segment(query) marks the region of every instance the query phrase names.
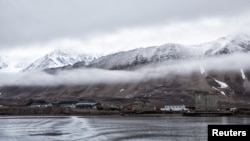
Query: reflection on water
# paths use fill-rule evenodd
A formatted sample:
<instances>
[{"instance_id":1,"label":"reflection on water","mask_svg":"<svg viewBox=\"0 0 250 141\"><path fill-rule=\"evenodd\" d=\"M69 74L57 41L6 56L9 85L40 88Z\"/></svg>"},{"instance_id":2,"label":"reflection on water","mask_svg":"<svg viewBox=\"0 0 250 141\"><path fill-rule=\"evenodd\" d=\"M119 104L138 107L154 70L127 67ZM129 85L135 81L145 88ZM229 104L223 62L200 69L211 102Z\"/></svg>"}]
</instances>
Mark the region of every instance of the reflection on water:
<instances>
[{"instance_id":1,"label":"reflection on water","mask_svg":"<svg viewBox=\"0 0 250 141\"><path fill-rule=\"evenodd\" d=\"M71 117L0 117L0 140L9 141L107 141L111 140L116 141L157 141L155 140L164 141L202 141L207 140L207 124L250 124L250 118L228 117L190 117L174 116L152 117L140 117L106 116L82 117L77 117L73 116Z\"/></svg>"}]
</instances>

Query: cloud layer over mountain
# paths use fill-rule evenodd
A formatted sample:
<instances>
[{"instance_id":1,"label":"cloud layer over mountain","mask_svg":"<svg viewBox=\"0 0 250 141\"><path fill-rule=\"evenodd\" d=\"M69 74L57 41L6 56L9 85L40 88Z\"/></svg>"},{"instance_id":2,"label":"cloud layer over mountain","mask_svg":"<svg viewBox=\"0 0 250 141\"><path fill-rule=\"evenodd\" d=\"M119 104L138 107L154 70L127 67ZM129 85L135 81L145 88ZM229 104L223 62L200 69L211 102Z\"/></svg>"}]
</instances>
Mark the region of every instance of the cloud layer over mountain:
<instances>
[{"instance_id":1,"label":"cloud layer over mountain","mask_svg":"<svg viewBox=\"0 0 250 141\"><path fill-rule=\"evenodd\" d=\"M136 83L140 81L146 81L151 79L155 79L164 77L168 78L168 75L188 75L194 72L204 75L204 70L206 74L206 72L211 71L234 71L240 74L242 70L244 71L250 69L249 63L250 55L245 53L236 54L220 56L201 60L185 61L178 61L166 64L167 63L162 63L155 65L150 65L134 71L120 71L97 69L80 69L61 71L53 75L44 72L22 73L15 74L1 73L0 76L0 85L24 85L28 86L37 85L41 86L70 85L96 84L97 83Z\"/></svg>"}]
</instances>

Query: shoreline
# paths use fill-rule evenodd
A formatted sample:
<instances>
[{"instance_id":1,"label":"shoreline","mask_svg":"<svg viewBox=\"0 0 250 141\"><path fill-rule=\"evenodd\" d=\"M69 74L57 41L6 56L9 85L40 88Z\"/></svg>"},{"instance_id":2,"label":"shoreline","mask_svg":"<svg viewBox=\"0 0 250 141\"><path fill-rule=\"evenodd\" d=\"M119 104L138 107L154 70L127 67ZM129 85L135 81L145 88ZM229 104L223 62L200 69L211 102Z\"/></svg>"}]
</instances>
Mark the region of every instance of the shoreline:
<instances>
[{"instance_id":1,"label":"shoreline","mask_svg":"<svg viewBox=\"0 0 250 141\"><path fill-rule=\"evenodd\" d=\"M239 117L250 117L250 115L249 111L244 111L232 112L228 111L212 112L192 112L188 113L178 112L170 112L172 113L164 112L159 112L161 111L146 113L136 113L128 112L130 113L119 111L121 110L107 110L87 109L75 109L56 107L39 108L29 107L1 107L0 110L0 117L11 116L48 116L66 117L69 116L110 116L131 117L156 117L171 116L175 116L204 117L209 117L216 116L214 117L223 116L230 117L228 116Z\"/></svg>"},{"instance_id":2,"label":"shoreline","mask_svg":"<svg viewBox=\"0 0 250 141\"><path fill-rule=\"evenodd\" d=\"M51 115L45 115L47 114L41 115L8 115L0 115L0 119L3 118L13 117L33 118L60 118L77 117L187 117L191 118L204 117L212 117L210 118L217 117L243 117L250 118L250 115L239 115L221 116L184 116L180 113L170 114L161 114L156 113L154 114L128 114L124 115L118 114L85 114L83 115L79 114L63 115L64 114L57 115L59 114Z\"/></svg>"}]
</instances>

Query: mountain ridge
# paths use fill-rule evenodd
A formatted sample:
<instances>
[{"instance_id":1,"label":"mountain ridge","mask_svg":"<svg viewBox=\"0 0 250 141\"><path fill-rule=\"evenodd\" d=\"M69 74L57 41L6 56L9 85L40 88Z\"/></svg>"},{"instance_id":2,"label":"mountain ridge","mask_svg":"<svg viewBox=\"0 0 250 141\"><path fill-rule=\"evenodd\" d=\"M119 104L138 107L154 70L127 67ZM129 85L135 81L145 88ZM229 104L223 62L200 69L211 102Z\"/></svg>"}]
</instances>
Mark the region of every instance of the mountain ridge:
<instances>
[{"instance_id":1,"label":"mountain ridge","mask_svg":"<svg viewBox=\"0 0 250 141\"><path fill-rule=\"evenodd\" d=\"M136 68L147 64L151 64L170 61L175 60L197 59L215 56L235 53L238 52L246 52L246 53L250 51L250 35L245 33L239 33L226 36L213 41L196 45L185 45L173 43L169 43L162 45L158 46L154 46L142 48L137 48L132 50L126 51L122 51L111 54L105 56L82 53L75 52L69 49L67 50L55 50L47 54L33 62L29 64L25 64L19 63L13 66L7 62L0 59L0 69L4 69L10 67L14 68L23 72L43 70L47 70L53 68L79 68L83 67L92 68L97 68L115 70L119 70L126 69L124 70L136 69ZM22 61L26 63L29 61ZM73 64L77 63L77 65Z\"/></svg>"},{"instance_id":2,"label":"mountain ridge","mask_svg":"<svg viewBox=\"0 0 250 141\"><path fill-rule=\"evenodd\" d=\"M53 68L61 67L69 65L72 65L78 62L85 62L86 64L98 57L99 56L90 55L92 54L81 53L71 50L55 50L38 59L32 63L22 70L23 72L32 71L43 70Z\"/></svg>"},{"instance_id":3,"label":"mountain ridge","mask_svg":"<svg viewBox=\"0 0 250 141\"><path fill-rule=\"evenodd\" d=\"M78 67L85 67L107 69L113 70L132 69L146 64L150 64L169 61L174 60L200 59L210 57L221 55L237 53L246 53L250 52L250 35L246 34L237 34L235 35L231 35L217 39L217 40L197 45L191 45L187 46L179 44L168 43L160 46L156 46L144 48L139 48L127 51L118 52L116 53L101 57L89 63L88 65Z\"/></svg>"}]
</instances>

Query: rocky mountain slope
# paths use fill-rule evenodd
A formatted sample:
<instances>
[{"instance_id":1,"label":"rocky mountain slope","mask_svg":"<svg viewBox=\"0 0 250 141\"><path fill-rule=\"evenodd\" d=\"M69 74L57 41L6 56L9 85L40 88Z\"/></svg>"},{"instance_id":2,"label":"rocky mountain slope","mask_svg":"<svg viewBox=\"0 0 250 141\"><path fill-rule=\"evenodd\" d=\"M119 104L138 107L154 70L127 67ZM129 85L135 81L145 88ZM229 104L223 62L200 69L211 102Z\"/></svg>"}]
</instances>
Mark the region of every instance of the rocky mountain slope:
<instances>
[{"instance_id":1,"label":"rocky mountain slope","mask_svg":"<svg viewBox=\"0 0 250 141\"><path fill-rule=\"evenodd\" d=\"M119 103L128 103L135 100L147 100L155 104L164 105L165 103L176 104L180 103L193 106L194 102L194 95L198 93L211 93L218 94L219 98L219 107L250 107L250 84L248 80L250 79L250 70L244 70L244 75L240 70L237 72L212 72L214 71L203 73L196 71L189 75L168 75L161 78L147 80L138 82L122 83L101 83L93 84L71 85L49 86L8 86L0 88L1 93L0 98L3 101L9 99L15 100L42 99L52 102L70 100L78 100L82 99L106 102L110 104Z\"/></svg>"}]
</instances>

